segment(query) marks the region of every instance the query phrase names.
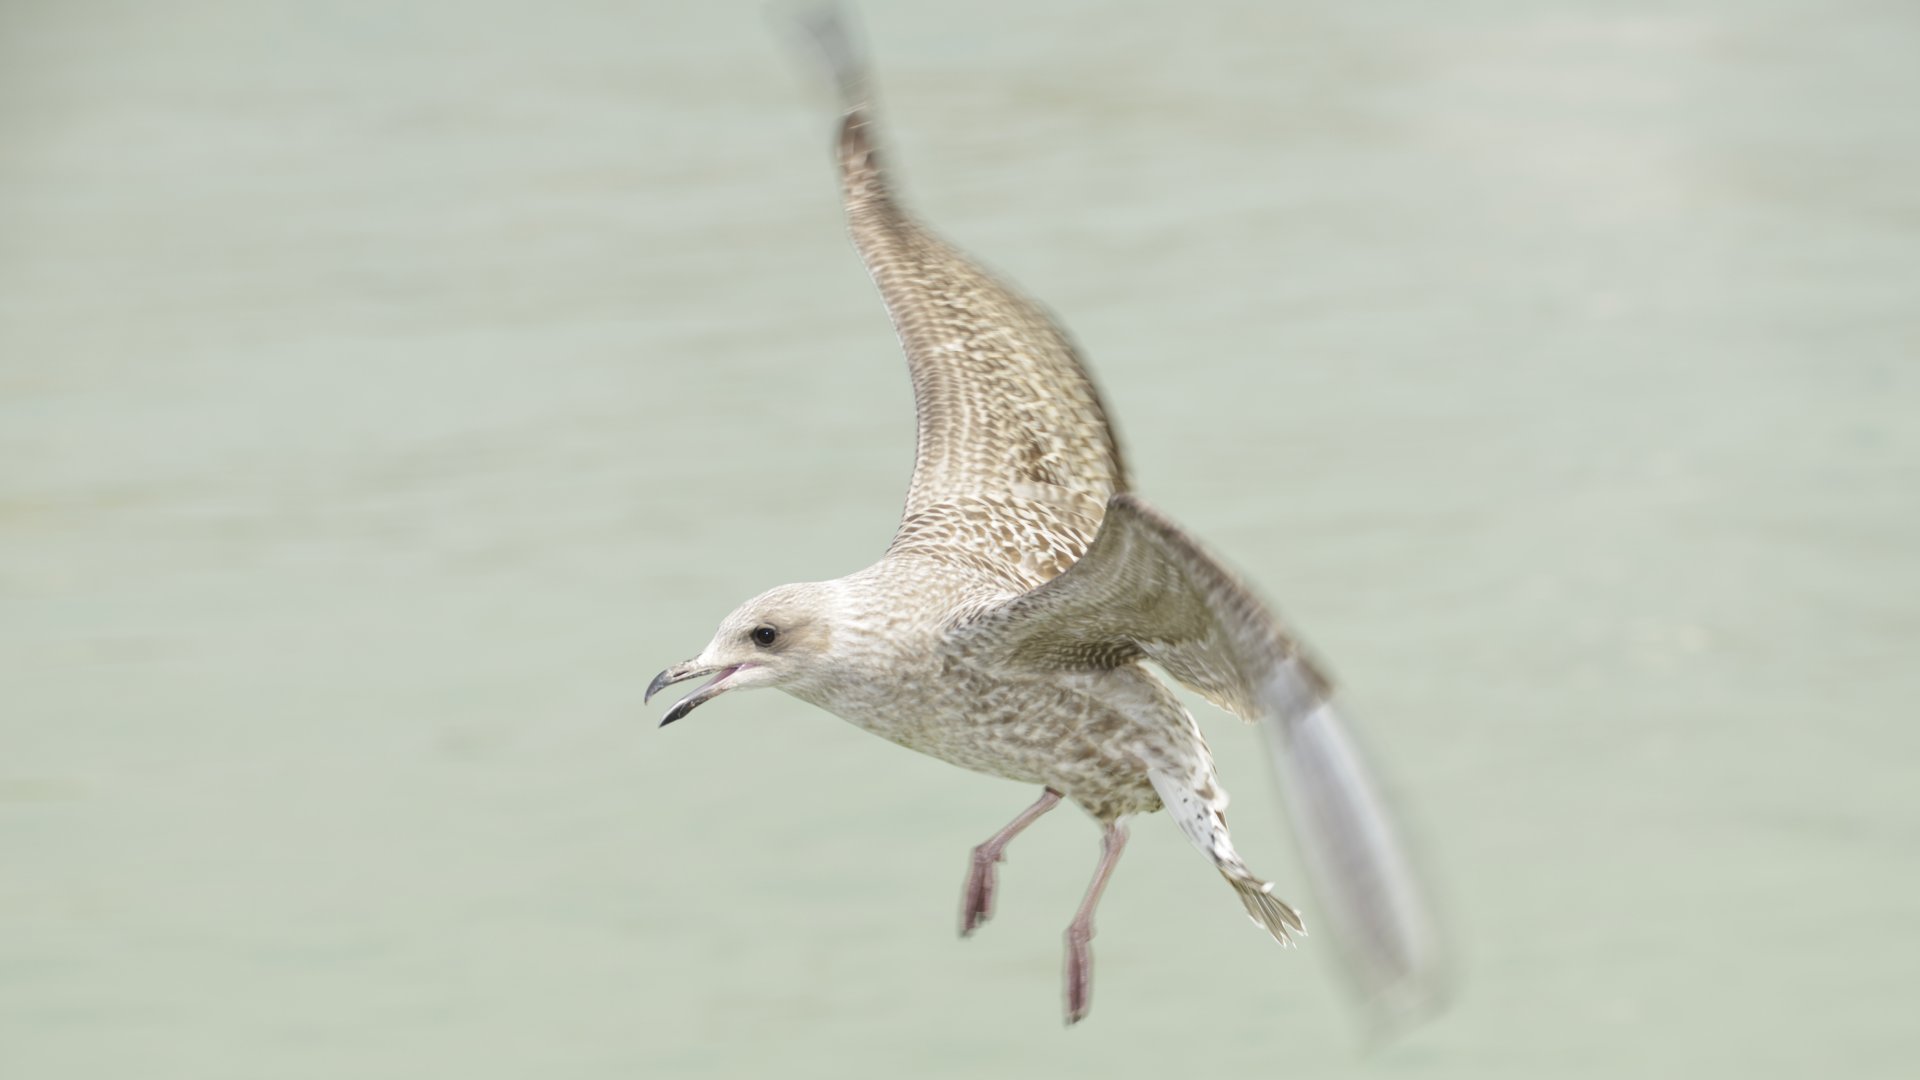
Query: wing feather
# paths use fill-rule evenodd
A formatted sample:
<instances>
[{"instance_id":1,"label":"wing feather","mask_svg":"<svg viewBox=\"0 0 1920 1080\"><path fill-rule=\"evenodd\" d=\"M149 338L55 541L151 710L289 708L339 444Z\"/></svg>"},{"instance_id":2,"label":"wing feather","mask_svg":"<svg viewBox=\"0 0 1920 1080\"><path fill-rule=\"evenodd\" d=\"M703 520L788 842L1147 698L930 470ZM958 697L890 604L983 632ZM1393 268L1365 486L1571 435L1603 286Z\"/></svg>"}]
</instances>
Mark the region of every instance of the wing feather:
<instances>
[{"instance_id":1,"label":"wing feather","mask_svg":"<svg viewBox=\"0 0 1920 1080\"><path fill-rule=\"evenodd\" d=\"M991 529L1008 505L1042 503L1095 525L1109 496L1127 487L1125 468L1104 406L1067 333L1043 308L924 227L898 203L876 148L865 63L838 15L829 9L807 23L843 100L837 151L850 234L883 299L906 355L915 392L918 427L916 459L896 546L925 530L921 518L952 519L957 505ZM1092 536L1091 529L1068 528L1057 538L1076 559ZM1035 578L1024 568L1020 578L1030 586L1052 574Z\"/></svg>"},{"instance_id":2,"label":"wing feather","mask_svg":"<svg viewBox=\"0 0 1920 1080\"><path fill-rule=\"evenodd\" d=\"M1406 1019L1437 1007L1445 991L1446 974L1436 919L1386 800L1351 728L1331 704L1332 684L1261 601L1172 521L1129 493L1113 497L1088 553L1057 578L976 618L955 632L954 647L976 659L995 664L1049 668L1099 668L1148 659L1217 704L1261 726L1278 768L1294 831L1356 987L1388 1022Z\"/></svg>"}]
</instances>

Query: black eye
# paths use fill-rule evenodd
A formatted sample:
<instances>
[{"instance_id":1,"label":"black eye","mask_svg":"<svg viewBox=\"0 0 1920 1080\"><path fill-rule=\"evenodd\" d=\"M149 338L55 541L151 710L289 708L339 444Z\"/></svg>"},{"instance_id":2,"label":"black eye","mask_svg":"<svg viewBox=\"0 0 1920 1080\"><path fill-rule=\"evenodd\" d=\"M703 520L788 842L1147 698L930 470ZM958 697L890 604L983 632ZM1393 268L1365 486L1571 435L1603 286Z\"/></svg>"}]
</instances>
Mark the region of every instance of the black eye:
<instances>
[{"instance_id":1,"label":"black eye","mask_svg":"<svg viewBox=\"0 0 1920 1080\"><path fill-rule=\"evenodd\" d=\"M765 647L771 646L779 634L773 626L763 625L751 631L750 637L758 646Z\"/></svg>"}]
</instances>

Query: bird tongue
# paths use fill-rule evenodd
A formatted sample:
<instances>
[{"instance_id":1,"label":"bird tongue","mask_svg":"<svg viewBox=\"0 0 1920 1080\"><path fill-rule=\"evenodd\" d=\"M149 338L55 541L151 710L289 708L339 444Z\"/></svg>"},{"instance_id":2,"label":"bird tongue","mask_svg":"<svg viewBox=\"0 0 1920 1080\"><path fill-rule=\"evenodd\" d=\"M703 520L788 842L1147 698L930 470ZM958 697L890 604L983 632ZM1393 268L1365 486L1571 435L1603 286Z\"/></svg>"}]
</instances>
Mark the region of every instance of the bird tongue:
<instances>
[{"instance_id":1,"label":"bird tongue","mask_svg":"<svg viewBox=\"0 0 1920 1080\"><path fill-rule=\"evenodd\" d=\"M689 699L703 694L713 688L722 681L736 673L744 665L734 665L722 669L711 678L701 685L691 694L687 695Z\"/></svg>"}]
</instances>

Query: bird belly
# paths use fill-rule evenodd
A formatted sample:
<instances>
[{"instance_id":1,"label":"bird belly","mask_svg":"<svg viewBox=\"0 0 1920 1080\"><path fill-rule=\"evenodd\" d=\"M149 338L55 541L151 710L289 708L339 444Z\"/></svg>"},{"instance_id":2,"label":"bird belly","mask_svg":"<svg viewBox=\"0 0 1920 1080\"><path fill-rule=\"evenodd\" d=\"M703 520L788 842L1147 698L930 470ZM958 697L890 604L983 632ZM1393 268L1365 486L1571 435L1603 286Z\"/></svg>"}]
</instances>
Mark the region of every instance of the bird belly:
<instances>
[{"instance_id":1,"label":"bird belly","mask_svg":"<svg viewBox=\"0 0 1920 1080\"><path fill-rule=\"evenodd\" d=\"M1162 804L1148 777L1148 764L1181 753L1193 724L1160 684L1142 670L1138 676L1153 685L1145 687L1121 672L1058 672L1012 677L948 670L942 679L881 702L837 702L830 709L853 723L895 743L964 768L1057 790L1103 820L1157 809Z\"/></svg>"}]
</instances>

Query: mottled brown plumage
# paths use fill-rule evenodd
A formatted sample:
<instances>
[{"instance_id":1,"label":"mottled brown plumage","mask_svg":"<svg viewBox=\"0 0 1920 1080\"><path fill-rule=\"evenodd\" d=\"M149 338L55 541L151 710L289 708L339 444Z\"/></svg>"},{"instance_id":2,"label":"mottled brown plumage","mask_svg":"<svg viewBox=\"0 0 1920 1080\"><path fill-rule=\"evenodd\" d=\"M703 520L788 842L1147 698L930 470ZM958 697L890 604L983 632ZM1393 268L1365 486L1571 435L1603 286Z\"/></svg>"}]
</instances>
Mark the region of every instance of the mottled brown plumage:
<instances>
[{"instance_id":1,"label":"mottled brown plumage","mask_svg":"<svg viewBox=\"0 0 1920 1080\"><path fill-rule=\"evenodd\" d=\"M1302 931L1302 920L1235 853L1223 816L1228 801L1199 728L1147 662L1268 731L1290 795L1298 833L1362 990L1397 1007L1425 1005L1439 972L1425 907L1375 787L1329 702L1330 684L1263 604L1173 523L1132 494L1106 412L1069 339L1047 313L924 228L897 203L876 151L864 70L837 19L827 14L812 25L846 105L837 143L849 228L886 304L909 360L918 413L917 456L902 521L891 545L877 564L837 580L777 587L737 608L698 657L662 672L648 691L705 674L714 677L668 712L666 724L722 692L774 685L896 743L974 770L1042 786L1042 798L973 853L963 897L961 933L972 933L992 911L996 867L1009 840L1064 797L1081 806L1104 827L1100 868L1067 934L1067 1019L1080 1020L1090 1006L1092 913L1127 837L1121 818L1164 808L1234 888L1250 916L1284 944Z\"/></svg>"}]
</instances>

